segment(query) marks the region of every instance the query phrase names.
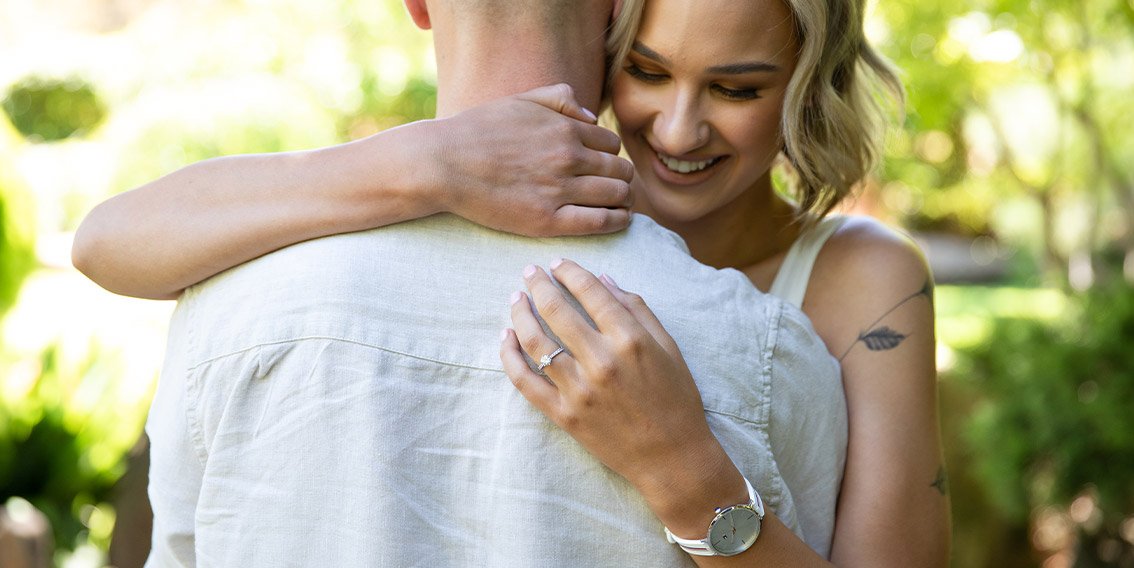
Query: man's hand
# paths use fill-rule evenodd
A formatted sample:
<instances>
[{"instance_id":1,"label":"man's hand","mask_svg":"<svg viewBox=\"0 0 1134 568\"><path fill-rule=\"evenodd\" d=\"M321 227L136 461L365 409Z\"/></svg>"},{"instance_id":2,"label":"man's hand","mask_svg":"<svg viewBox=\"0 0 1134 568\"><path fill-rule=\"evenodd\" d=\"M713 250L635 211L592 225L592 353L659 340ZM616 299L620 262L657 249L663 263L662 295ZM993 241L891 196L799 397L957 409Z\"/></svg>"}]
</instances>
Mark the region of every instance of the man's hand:
<instances>
[{"instance_id":1,"label":"man's hand","mask_svg":"<svg viewBox=\"0 0 1134 568\"><path fill-rule=\"evenodd\" d=\"M435 185L441 193L435 196L446 210L489 228L523 235L540 237L608 233L625 229L630 219L632 164L617 155L621 144L618 135L597 125L594 115L578 104L569 85L559 84L500 99L435 122L445 132L433 158L442 179Z\"/></svg>"}]
</instances>

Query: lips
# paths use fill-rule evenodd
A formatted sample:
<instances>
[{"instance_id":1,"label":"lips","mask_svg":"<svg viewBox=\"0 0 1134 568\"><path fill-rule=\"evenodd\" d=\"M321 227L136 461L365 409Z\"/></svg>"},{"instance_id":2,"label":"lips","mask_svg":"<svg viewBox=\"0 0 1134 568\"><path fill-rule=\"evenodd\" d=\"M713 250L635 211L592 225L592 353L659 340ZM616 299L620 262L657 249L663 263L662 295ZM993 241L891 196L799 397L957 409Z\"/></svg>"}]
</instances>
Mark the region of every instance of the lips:
<instances>
[{"instance_id":1,"label":"lips","mask_svg":"<svg viewBox=\"0 0 1134 568\"><path fill-rule=\"evenodd\" d=\"M670 185L679 186L688 186L697 185L706 181L714 176L719 165L726 160L727 156L720 156L698 160L685 158L685 159L673 157L653 149L652 171L658 180ZM652 145L648 146L652 149Z\"/></svg>"},{"instance_id":2,"label":"lips","mask_svg":"<svg viewBox=\"0 0 1134 568\"><path fill-rule=\"evenodd\" d=\"M656 152L658 158L669 170L684 174L703 170L711 166L720 161L720 157L713 158L699 161L687 161L674 158L660 152Z\"/></svg>"}]
</instances>

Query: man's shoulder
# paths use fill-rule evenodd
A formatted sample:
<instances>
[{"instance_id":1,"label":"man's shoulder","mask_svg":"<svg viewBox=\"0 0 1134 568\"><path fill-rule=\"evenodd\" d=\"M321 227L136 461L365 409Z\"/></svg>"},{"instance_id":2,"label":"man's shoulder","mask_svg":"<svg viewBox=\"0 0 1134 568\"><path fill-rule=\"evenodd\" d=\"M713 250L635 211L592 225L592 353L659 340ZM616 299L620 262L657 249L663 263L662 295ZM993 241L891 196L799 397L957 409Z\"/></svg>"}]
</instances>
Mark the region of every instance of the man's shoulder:
<instances>
[{"instance_id":1,"label":"man's shoulder","mask_svg":"<svg viewBox=\"0 0 1134 568\"><path fill-rule=\"evenodd\" d=\"M616 234L576 237L532 238L503 233L479 226L454 215L442 214L426 218L375 229L314 239L283 248L223 272L195 286L197 291L245 286L259 287L268 281L297 278L329 284L336 280L366 278L377 272L392 277L407 275L414 277L431 272L469 270L484 274L496 271L512 273L526 265L547 263L559 257L608 257L624 263L636 259L653 262L668 256L674 262L699 266L688 254L688 248L680 237L644 215L635 215L629 228Z\"/></svg>"},{"instance_id":2,"label":"man's shoulder","mask_svg":"<svg viewBox=\"0 0 1134 568\"><path fill-rule=\"evenodd\" d=\"M726 297L731 305L739 289L748 287L741 277L704 266L692 259L680 238L644 216L636 217L628 229L617 234L590 237L526 238L492 231L451 215L440 215L378 229L311 240L276 251L218 275L186 291L179 309L193 312L196 326L210 329L208 344L222 351L260 343L319 334L392 346L401 337L427 338L415 342L415 350L430 342L443 345L455 342L494 345L500 329L508 326L507 298L523 285L522 274L527 265L545 266L559 258L570 258L595 273L606 273L660 305L703 312ZM474 356L480 363L498 364L494 352Z\"/></svg>"}]
</instances>

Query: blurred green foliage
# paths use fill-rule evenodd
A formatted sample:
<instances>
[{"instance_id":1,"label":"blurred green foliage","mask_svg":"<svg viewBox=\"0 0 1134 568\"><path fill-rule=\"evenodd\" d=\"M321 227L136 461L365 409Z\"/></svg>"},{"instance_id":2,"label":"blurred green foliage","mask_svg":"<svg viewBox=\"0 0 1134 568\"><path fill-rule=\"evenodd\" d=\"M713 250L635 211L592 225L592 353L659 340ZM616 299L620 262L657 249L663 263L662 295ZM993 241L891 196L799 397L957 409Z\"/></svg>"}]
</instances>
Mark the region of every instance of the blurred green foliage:
<instances>
[{"instance_id":1,"label":"blurred green foliage","mask_svg":"<svg viewBox=\"0 0 1134 568\"><path fill-rule=\"evenodd\" d=\"M11 86L0 104L17 130L31 141L53 142L89 132L103 121L107 113L107 108L89 83L77 78L62 80L33 77L23 79Z\"/></svg>"},{"instance_id":2,"label":"blurred green foliage","mask_svg":"<svg viewBox=\"0 0 1134 568\"><path fill-rule=\"evenodd\" d=\"M1134 354L1130 342L1134 335L1134 288L1123 282L1111 282L1070 298L1071 305L1063 317L1049 321L1014 316L995 319L984 342L959 350L958 364L950 376L972 394L971 410L959 441L967 446L970 463L963 464L984 488L985 495L1004 519L1026 527L1034 512L1046 508L1067 511L1080 497L1098 512L1078 520L1082 543L1107 542L1105 546L1081 546L1077 566L1093 565L1092 560L1113 563L1124 556L1134 563L1134 543L1121 539L1124 524L1134 517L1134 430L1130 416L1134 405Z\"/></svg>"},{"instance_id":3,"label":"blurred green foliage","mask_svg":"<svg viewBox=\"0 0 1134 568\"><path fill-rule=\"evenodd\" d=\"M24 279L34 266L34 223L30 198L11 174L12 165L0 155L0 319L9 307L15 302L21 285ZM0 120L0 151L9 147L5 140L4 124Z\"/></svg>"},{"instance_id":4,"label":"blurred green foliage","mask_svg":"<svg viewBox=\"0 0 1134 568\"><path fill-rule=\"evenodd\" d=\"M34 265L33 251L27 238L19 228L20 223L26 223L26 219L20 219L14 211L13 201L5 195L4 187L0 186L0 316L15 302L23 280Z\"/></svg>"},{"instance_id":5,"label":"blurred green foliage","mask_svg":"<svg viewBox=\"0 0 1134 568\"><path fill-rule=\"evenodd\" d=\"M1113 551L1117 524L1134 513L1131 416L1134 362L1124 351L1133 334L1134 300L1118 275L1134 255L1134 131L1124 126L1133 112L1134 4L1131 0L921 0L911 3L878 3L870 30L879 47L903 70L910 97L905 128L892 135L878 186L879 209L910 229L993 236L1012 252L1012 286L999 289L939 288L939 336L956 359L942 381L942 402L957 523L955 566L1037 566L1051 550L1030 551L1040 510L1068 511L1085 495L1094 500L1103 520L1081 524L1079 566L1107 562L1100 549ZM0 124L0 315L13 300L25 273L33 266L33 216L26 187L68 205L48 229L73 229L75 218L97 202L193 162L223 154L295 150L333 144L432 115L436 101L427 34L413 27L398 0L279 0L259 3L220 2L204 10L169 4L176 17L143 18L145 2L130 8L116 37L147 57L117 65L79 69L86 82L27 78L7 89ZM14 373L0 347L0 499L20 493L51 515L60 547L71 548L81 539L105 543L109 509L101 504L144 420L144 407L118 389L120 366L103 352L68 358L59 346L48 348L33 367ZM64 164L80 173L19 180L12 162L34 154L38 164ZM1076 262L1088 269L1076 279L1070 269ZM1055 286L1040 290L1020 289L1042 283Z\"/></svg>"},{"instance_id":6,"label":"blurred green foliage","mask_svg":"<svg viewBox=\"0 0 1134 568\"><path fill-rule=\"evenodd\" d=\"M893 138L882 176L882 199L907 227L974 235L991 234L1008 240L1045 269L1046 282L1060 285L1069 281L1081 289L1116 266L1104 258L1117 250L1118 256L1134 254L1134 167L1128 157L1134 154L1134 129L1125 127L1134 110L1134 75L1126 72L1134 58L1134 5L1127 0L1068 2L1060 0L923 0L912 3L885 3L878 6L882 29L878 34L883 51L904 71L909 94L907 129ZM1070 260L1078 258L1079 274L1067 273Z\"/></svg>"},{"instance_id":7,"label":"blurred green foliage","mask_svg":"<svg viewBox=\"0 0 1134 568\"><path fill-rule=\"evenodd\" d=\"M120 362L95 348L77 360L58 346L51 346L44 351L37 365L32 368L15 366L4 369L7 376L0 397L0 504L13 496L23 497L44 512L52 524L55 541L63 550L91 540L105 548L108 543L112 524L100 523L110 513L106 505L111 489L124 470L123 457L136 440L145 416L146 401L127 402L116 383L121 369Z\"/></svg>"}]
</instances>

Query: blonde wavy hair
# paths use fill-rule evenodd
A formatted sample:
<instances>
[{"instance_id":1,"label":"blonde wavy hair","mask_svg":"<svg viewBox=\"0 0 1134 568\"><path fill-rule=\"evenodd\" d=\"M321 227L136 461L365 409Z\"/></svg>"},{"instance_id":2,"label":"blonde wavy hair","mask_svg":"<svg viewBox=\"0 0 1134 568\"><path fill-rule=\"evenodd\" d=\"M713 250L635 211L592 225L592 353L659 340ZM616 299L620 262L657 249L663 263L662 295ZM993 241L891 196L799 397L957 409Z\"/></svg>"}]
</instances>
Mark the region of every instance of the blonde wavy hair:
<instances>
[{"instance_id":1,"label":"blonde wavy hair","mask_svg":"<svg viewBox=\"0 0 1134 568\"><path fill-rule=\"evenodd\" d=\"M793 182L792 192L799 205L800 215L816 220L827 214L862 182L880 160L889 100L899 115L904 109L904 90L896 69L867 43L864 32L865 0L782 0L792 12L796 35L799 41L798 61L786 92L781 120L783 150ZM623 0L621 11L611 27L606 44L608 63L607 88L624 64L635 40L646 0Z\"/></svg>"}]
</instances>

